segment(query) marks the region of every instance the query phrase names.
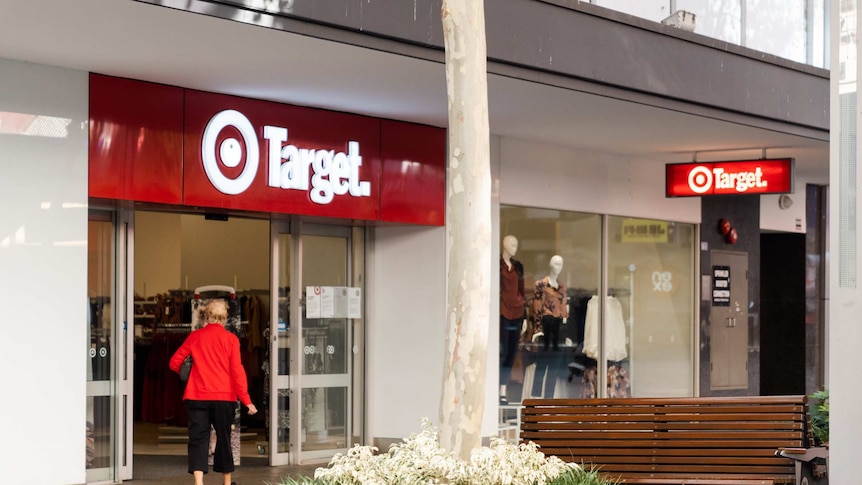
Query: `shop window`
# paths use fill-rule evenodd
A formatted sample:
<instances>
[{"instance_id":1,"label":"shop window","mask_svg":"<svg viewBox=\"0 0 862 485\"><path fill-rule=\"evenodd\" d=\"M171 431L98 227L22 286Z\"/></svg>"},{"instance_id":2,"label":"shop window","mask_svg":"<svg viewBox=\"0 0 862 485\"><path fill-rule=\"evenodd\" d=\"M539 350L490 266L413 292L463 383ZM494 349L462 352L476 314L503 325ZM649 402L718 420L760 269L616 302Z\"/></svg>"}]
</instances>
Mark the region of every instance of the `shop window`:
<instances>
[{"instance_id":1,"label":"shop window","mask_svg":"<svg viewBox=\"0 0 862 485\"><path fill-rule=\"evenodd\" d=\"M515 403L530 397L563 398L691 395L693 391L694 291L693 267L696 231L693 224L511 206L500 207L500 403ZM523 284L523 311L517 297ZM604 301L598 296L605 291Z\"/></svg>"}]
</instances>

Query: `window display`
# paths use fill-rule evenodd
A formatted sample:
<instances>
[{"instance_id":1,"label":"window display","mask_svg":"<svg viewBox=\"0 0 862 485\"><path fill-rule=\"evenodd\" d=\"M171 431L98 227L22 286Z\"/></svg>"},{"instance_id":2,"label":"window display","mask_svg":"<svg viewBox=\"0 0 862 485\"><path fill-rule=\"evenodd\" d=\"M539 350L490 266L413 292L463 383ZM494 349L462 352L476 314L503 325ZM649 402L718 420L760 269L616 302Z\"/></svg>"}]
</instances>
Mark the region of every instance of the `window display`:
<instances>
[{"instance_id":1,"label":"window display","mask_svg":"<svg viewBox=\"0 0 862 485\"><path fill-rule=\"evenodd\" d=\"M511 206L500 207L501 256L500 269L500 401L504 404L532 397L557 398L687 396L693 393L694 366L695 292L693 277L696 233L694 224Z\"/></svg>"}]
</instances>

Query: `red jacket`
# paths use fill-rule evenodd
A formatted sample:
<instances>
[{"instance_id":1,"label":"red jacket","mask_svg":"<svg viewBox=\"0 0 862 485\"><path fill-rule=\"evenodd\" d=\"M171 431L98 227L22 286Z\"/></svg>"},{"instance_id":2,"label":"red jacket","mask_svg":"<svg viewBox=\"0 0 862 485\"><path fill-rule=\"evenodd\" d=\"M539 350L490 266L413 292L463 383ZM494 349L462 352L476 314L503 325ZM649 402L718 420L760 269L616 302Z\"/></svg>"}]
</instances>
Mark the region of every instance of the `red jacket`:
<instances>
[{"instance_id":1,"label":"red jacket","mask_svg":"<svg viewBox=\"0 0 862 485\"><path fill-rule=\"evenodd\" d=\"M190 353L193 360L191 372L184 393L183 400L241 401L247 407L251 402L247 386L247 377L241 362L239 338L219 324L209 324L203 328L191 332L184 342L171 358L169 364L171 370L178 372L181 364Z\"/></svg>"}]
</instances>

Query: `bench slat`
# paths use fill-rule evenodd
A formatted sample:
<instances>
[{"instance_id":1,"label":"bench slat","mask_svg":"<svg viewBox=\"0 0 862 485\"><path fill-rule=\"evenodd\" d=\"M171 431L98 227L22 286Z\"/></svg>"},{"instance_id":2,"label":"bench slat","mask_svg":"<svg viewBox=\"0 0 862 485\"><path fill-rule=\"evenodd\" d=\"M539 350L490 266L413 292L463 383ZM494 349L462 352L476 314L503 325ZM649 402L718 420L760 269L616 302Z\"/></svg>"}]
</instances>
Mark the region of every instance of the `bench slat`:
<instances>
[{"instance_id":1,"label":"bench slat","mask_svg":"<svg viewBox=\"0 0 862 485\"><path fill-rule=\"evenodd\" d=\"M779 476L757 478L753 478L742 475L723 477L716 477L708 476L700 478L696 477L676 475L661 475L662 479L655 476L631 477L625 477L619 482L628 484L661 485L765 485L795 483L795 479L792 480L787 477Z\"/></svg>"},{"instance_id":2,"label":"bench slat","mask_svg":"<svg viewBox=\"0 0 862 485\"><path fill-rule=\"evenodd\" d=\"M768 457L729 457L707 456L692 456L682 457L669 455L643 456L601 456L585 450L581 453L574 453L568 457L569 461L589 463L600 461L604 466L612 463L619 464L677 464L700 465L760 465L784 468L793 468L793 465L789 465L785 462Z\"/></svg>"},{"instance_id":3,"label":"bench slat","mask_svg":"<svg viewBox=\"0 0 862 485\"><path fill-rule=\"evenodd\" d=\"M731 431L723 430L707 431L703 430L697 431L686 430L674 431L655 431L643 430L621 431L579 431L573 430L569 431L534 432L525 430L521 435L526 438L533 437L544 439L570 439L581 440L598 439L615 440L619 439L626 440L689 440L706 439L710 440L717 439L747 441L778 440L802 440L801 432L753 431L749 432L743 431Z\"/></svg>"},{"instance_id":4,"label":"bench slat","mask_svg":"<svg viewBox=\"0 0 862 485\"><path fill-rule=\"evenodd\" d=\"M590 398L566 399L525 399L522 404L526 407L535 407L545 405L550 405L570 407L594 407L598 405L617 406L646 405L652 406L669 405L685 405L706 406L720 404L760 405L790 403L804 405L808 402L806 396L800 395L792 396L750 396L728 397L685 397L663 398L606 398L602 399Z\"/></svg>"},{"instance_id":5,"label":"bench slat","mask_svg":"<svg viewBox=\"0 0 862 485\"><path fill-rule=\"evenodd\" d=\"M704 449L727 448L761 448L774 450L784 447L802 447L801 441L756 441L742 442L730 440L709 440L695 441L675 440L669 441L647 440L643 441L627 440L606 441L602 440L584 440L578 442L577 447L584 448L633 448L637 447L650 448L700 448ZM551 446L571 446L571 442L564 441L528 440L536 442L542 449Z\"/></svg>"},{"instance_id":6,"label":"bench slat","mask_svg":"<svg viewBox=\"0 0 862 485\"><path fill-rule=\"evenodd\" d=\"M537 423L524 421L521 429L542 431L547 430L603 430L610 429L614 430L637 429L660 431L683 430L737 430L741 429L740 422L729 421L717 422L685 422L663 423L648 423L612 422L545 422ZM799 421L781 423L763 422L745 422L743 428L753 430L786 430L803 431L805 427L803 422Z\"/></svg>"},{"instance_id":7,"label":"bench slat","mask_svg":"<svg viewBox=\"0 0 862 485\"><path fill-rule=\"evenodd\" d=\"M781 467L757 466L701 466L693 465L689 466L671 465L636 465L614 464L605 464L597 468L602 473L612 477L616 474L623 476L629 476L634 473L677 473L683 475L725 475L736 474L745 475L753 478L759 475L766 475L773 476L789 474L793 471Z\"/></svg>"},{"instance_id":8,"label":"bench slat","mask_svg":"<svg viewBox=\"0 0 862 485\"><path fill-rule=\"evenodd\" d=\"M615 413L657 415L666 414L694 414L708 416L712 414L731 413L748 413L754 410L759 413L798 413L803 412L803 405L779 405L745 406L736 405L732 406L692 406L688 405L684 406L665 405L661 406L639 406L627 405L584 408L574 408L554 405L552 406L541 406L531 407L524 410L525 415L538 415L550 413L555 415L578 414L594 414Z\"/></svg>"},{"instance_id":9,"label":"bench slat","mask_svg":"<svg viewBox=\"0 0 862 485\"><path fill-rule=\"evenodd\" d=\"M589 414L582 414L567 416L571 419L564 419L557 415L543 415L535 416L527 414L522 416L523 422L573 421L596 422L682 422L695 421L699 422L728 421L798 421L801 417L799 413L770 413L760 414L749 410L748 414L737 413L733 414L722 413L709 415L697 414L662 414L658 415L618 413L609 413L593 415Z\"/></svg>"},{"instance_id":10,"label":"bench slat","mask_svg":"<svg viewBox=\"0 0 862 485\"><path fill-rule=\"evenodd\" d=\"M734 449L726 448L714 448L705 450L696 448L613 448L606 449L602 448L586 448L582 449L569 446L550 447L544 445L539 449L544 453L569 456L575 453L612 456L668 456L683 457L692 456L696 457L711 456L734 457L775 457L774 450L767 448L760 449L738 448Z\"/></svg>"}]
</instances>

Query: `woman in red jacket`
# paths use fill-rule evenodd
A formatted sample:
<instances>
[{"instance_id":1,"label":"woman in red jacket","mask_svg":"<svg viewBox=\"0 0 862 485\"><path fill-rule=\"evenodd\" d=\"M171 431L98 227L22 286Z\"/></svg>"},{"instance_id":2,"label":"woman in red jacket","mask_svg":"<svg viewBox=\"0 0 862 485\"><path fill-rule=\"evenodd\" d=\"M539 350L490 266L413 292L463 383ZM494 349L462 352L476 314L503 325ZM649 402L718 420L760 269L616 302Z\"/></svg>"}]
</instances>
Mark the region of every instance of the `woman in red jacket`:
<instances>
[{"instance_id":1,"label":"woman in red jacket","mask_svg":"<svg viewBox=\"0 0 862 485\"><path fill-rule=\"evenodd\" d=\"M190 333L182 345L171 358L169 365L174 372L179 372L180 366L187 356L192 355L193 364L183 397L188 416L188 430L189 436L188 449L189 473L194 474L194 485L203 485L203 475L208 472L208 451L211 425L216 431L216 446L214 455L213 470L224 474L224 485L231 485L231 473L235 470L230 442L230 434L238 400L247 407L250 416L258 411L248 395L246 373L241 363L239 341L237 336L223 328L228 316L228 305L223 299L213 299L204 308L206 326Z\"/></svg>"}]
</instances>

